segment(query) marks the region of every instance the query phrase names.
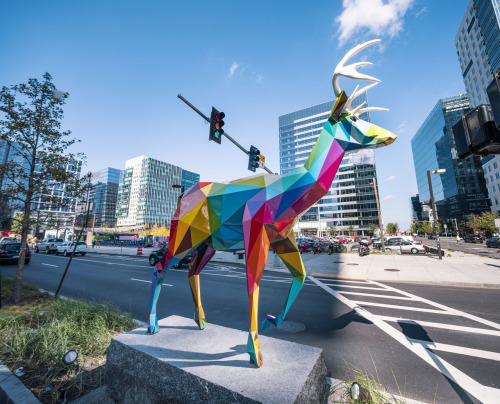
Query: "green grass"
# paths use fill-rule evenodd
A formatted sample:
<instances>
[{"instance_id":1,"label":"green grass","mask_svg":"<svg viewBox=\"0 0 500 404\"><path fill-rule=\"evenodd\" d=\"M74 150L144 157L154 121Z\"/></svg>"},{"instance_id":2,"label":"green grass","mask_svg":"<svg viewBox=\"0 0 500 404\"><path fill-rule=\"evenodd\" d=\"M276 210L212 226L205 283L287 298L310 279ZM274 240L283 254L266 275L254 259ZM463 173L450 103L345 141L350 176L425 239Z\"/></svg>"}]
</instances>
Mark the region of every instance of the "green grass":
<instances>
[{"instance_id":1,"label":"green grass","mask_svg":"<svg viewBox=\"0 0 500 404\"><path fill-rule=\"evenodd\" d=\"M112 338L118 334L138 327L131 317L123 315L119 309L109 304L55 298L39 293L37 288L23 283L22 303L18 305L4 306L0 311L0 359L12 369L21 366L28 377L27 384L36 383L56 389L70 379L77 379L88 364L104 361L104 356ZM77 366L68 367L61 360L64 353L72 349L76 350L79 354ZM2 296L10 296L14 281L2 276Z\"/></svg>"}]
</instances>

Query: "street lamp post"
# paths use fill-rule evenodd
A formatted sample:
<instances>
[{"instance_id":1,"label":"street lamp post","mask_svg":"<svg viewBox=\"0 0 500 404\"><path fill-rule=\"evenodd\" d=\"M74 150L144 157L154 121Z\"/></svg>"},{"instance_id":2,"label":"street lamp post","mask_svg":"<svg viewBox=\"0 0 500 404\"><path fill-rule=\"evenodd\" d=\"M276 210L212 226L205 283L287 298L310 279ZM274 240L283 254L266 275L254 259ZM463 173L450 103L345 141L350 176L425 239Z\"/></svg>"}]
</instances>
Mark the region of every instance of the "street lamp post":
<instances>
[{"instance_id":1,"label":"street lamp post","mask_svg":"<svg viewBox=\"0 0 500 404\"><path fill-rule=\"evenodd\" d=\"M446 171L446 169L437 169L439 170L434 170L432 171L428 170L427 172L429 188L433 213L434 224L434 228L436 235L437 246L438 252L438 259L441 260L442 258L440 240L437 221L437 217L435 201L433 193L431 178L431 173L434 174L444 174Z\"/></svg>"}]
</instances>

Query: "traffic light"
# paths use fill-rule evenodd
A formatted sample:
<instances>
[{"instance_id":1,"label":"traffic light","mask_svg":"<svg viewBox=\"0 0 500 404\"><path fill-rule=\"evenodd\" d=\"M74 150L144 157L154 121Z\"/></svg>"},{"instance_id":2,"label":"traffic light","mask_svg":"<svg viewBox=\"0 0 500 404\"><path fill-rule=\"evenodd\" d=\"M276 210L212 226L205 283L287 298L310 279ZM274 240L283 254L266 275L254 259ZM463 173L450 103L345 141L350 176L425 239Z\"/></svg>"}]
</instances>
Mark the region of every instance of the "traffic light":
<instances>
[{"instance_id":1,"label":"traffic light","mask_svg":"<svg viewBox=\"0 0 500 404\"><path fill-rule=\"evenodd\" d=\"M212 108L210 123L210 129L209 140L214 141L221 145L221 137L224 132L222 128L225 124L223 120L225 116L224 112L220 112L213 107Z\"/></svg>"},{"instance_id":2,"label":"traffic light","mask_svg":"<svg viewBox=\"0 0 500 404\"><path fill-rule=\"evenodd\" d=\"M490 154L500 154L500 131L495 124L492 109L490 105L481 105L468 112L458 121L453 126L453 132L455 140L458 157L464 159L473 155L486 156Z\"/></svg>"},{"instance_id":3,"label":"traffic light","mask_svg":"<svg viewBox=\"0 0 500 404\"><path fill-rule=\"evenodd\" d=\"M417 223L416 222L416 220L413 220L413 224Z\"/></svg>"},{"instance_id":4,"label":"traffic light","mask_svg":"<svg viewBox=\"0 0 500 404\"><path fill-rule=\"evenodd\" d=\"M259 165L260 157L259 159L260 152L256 147L252 146L250 148L249 156L248 169L251 171L255 172L257 167L259 167Z\"/></svg>"}]
</instances>

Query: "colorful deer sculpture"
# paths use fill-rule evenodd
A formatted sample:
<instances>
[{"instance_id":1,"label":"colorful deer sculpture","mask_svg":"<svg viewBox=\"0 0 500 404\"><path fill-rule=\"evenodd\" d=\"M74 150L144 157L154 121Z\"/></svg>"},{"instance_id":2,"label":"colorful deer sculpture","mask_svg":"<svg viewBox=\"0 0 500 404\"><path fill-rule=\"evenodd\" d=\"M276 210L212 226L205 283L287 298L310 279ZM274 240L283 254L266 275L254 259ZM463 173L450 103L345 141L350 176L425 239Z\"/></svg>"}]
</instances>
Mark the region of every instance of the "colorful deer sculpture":
<instances>
[{"instance_id":1,"label":"colorful deer sculpture","mask_svg":"<svg viewBox=\"0 0 500 404\"><path fill-rule=\"evenodd\" d=\"M263 360L258 335L258 317L259 287L270 247L278 254L294 278L282 311L276 316L268 315L261 326L260 332L277 326L282 322L303 285L306 273L292 228L301 215L329 191L341 160L346 152L363 148L374 148L389 145L397 137L390 132L358 118L359 114L368 111L386 109L371 107L350 107L353 99L378 83L378 79L356 72L358 67L371 64L364 62L343 66L351 57L380 40L372 40L356 47L346 54L334 71L332 83L337 99L331 114L304 166L284 175L263 174L228 182L200 182L183 193L171 222L170 243L167 251L154 270L148 323L148 332L152 334L159 331L156 309L157 302L166 271L190 252L194 252L189 269L188 277L195 308L194 318L200 329L205 328L205 317L201 301L199 274L217 251L230 251L245 250L247 283L250 311L250 329L247 345L250 361L261 367ZM358 91L358 86L350 98L338 87L339 76L376 82Z\"/></svg>"}]
</instances>

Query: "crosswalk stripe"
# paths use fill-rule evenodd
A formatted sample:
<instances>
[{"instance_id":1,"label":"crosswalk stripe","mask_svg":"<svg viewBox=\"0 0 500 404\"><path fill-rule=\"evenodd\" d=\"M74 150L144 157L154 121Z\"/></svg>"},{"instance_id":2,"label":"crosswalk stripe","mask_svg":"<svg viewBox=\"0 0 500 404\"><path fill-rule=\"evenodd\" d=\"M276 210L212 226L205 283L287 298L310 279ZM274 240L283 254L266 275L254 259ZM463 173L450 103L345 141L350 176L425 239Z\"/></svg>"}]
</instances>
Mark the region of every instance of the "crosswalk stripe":
<instances>
[{"instance_id":1,"label":"crosswalk stripe","mask_svg":"<svg viewBox=\"0 0 500 404\"><path fill-rule=\"evenodd\" d=\"M452 314L459 315L457 314L448 312L443 310L429 309L413 307L397 305L394 305L379 303L360 301L353 300L354 303L361 306L372 306L388 308L400 310L416 311L423 312L442 314ZM343 292L338 292L341 293Z\"/></svg>"},{"instance_id":2,"label":"crosswalk stripe","mask_svg":"<svg viewBox=\"0 0 500 404\"><path fill-rule=\"evenodd\" d=\"M398 296L386 295L375 294L360 292L338 291L340 292L338 293L345 294L357 295L384 298L388 299L407 300L414 300L413 298L407 297Z\"/></svg>"},{"instance_id":3,"label":"crosswalk stripe","mask_svg":"<svg viewBox=\"0 0 500 404\"><path fill-rule=\"evenodd\" d=\"M384 316L378 315L377 317L382 320L386 321L402 323L413 325L417 325L421 326L451 330L471 333L487 335L496 336L500 336L500 331L473 327L460 326L452 324L447 324L416 320L400 318L388 316Z\"/></svg>"},{"instance_id":4,"label":"crosswalk stripe","mask_svg":"<svg viewBox=\"0 0 500 404\"><path fill-rule=\"evenodd\" d=\"M429 349L458 354L471 356L486 359L497 361L500 361L500 353L495 352L476 349L469 348L460 346L456 346L448 344L439 343L431 341L418 340L414 339L408 339L413 343L422 345L426 348Z\"/></svg>"},{"instance_id":5,"label":"crosswalk stripe","mask_svg":"<svg viewBox=\"0 0 500 404\"><path fill-rule=\"evenodd\" d=\"M406 296L411 297L421 302L428 304L446 311L448 315L449 314L461 316L475 321L489 326L493 328L500 329L500 324L494 322L489 320L484 319L468 313L454 309L449 307L417 296L412 294L383 284L375 281L369 281L369 283L377 285L386 289L400 293Z\"/></svg>"}]
</instances>

